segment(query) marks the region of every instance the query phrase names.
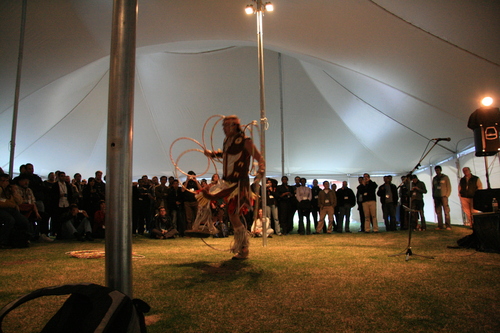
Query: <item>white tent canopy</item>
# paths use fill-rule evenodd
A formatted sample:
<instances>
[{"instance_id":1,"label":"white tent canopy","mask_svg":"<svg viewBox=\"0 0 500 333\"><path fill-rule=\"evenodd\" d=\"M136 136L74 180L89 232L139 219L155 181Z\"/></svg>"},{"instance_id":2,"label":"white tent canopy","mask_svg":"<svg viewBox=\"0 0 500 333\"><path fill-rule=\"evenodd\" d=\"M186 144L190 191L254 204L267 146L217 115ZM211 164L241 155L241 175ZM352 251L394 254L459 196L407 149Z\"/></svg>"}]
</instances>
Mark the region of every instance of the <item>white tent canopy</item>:
<instances>
[{"instance_id":1,"label":"white tent canopy","mask_svg":"<svg viewBox=\"0 0 500 333\"><path fill-rule=\"evenodd\" d=\"M282 173L281 160L284 152L284 173L309 177L346 177L364 172L401 174L413 170L432 137L451 137L451 142L442 141L423 162L423 166L441 162L472 146L472 131L467 128L468 118L486 94L500 101L500 1L307 0L274 0L275 11L264 16L264 37L266 72L266 106L270 127L266 134L267 173L278 178ZM245 1L226 0L214 1L195 0L185 1L144 0L139 2L137 45L133 175L170 175L175 172L169 156L170 144L179 137L190 137L201 142L201 131L207 119L216 114L238 114L246 124L260 118L255 17L244 13ZM107 105L112 1L49 0L41 2L28 1L24 57L22 73L15 169L30 161L41 176L59 169L89 177L97 170L105 170ZM10 139L21 16L21 1L8 0L0 2L0 167L8 169ZM208 163L201 154L192 152L182 156L181 169L202 172ZM174 156L197 145L187 140L176 143ZM213 137L215 146L222 141L218 127ZM284 145L280 142L283 128Z\"/></svg>"}]
</instances>

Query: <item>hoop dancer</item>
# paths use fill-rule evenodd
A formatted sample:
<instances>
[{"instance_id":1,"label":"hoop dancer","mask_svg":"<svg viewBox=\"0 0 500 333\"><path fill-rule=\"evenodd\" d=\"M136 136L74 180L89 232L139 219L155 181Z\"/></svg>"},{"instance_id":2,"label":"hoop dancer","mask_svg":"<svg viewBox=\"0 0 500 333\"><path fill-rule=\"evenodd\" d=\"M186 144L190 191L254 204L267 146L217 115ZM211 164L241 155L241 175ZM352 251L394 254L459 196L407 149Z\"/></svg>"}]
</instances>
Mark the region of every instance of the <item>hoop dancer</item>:
<instances>
[{"instance_id":1,"label":"hoop dancer","mask_svg":"<svg viewBox=\"0 0 500 333\"><path fill-rule=\"evenodd\" d=\"M247 137L241 127L240 120L236 115L224 117L222 126L225 136L223 147L223 151L213 151L205 149L204 154L212 159L222 157L223 167L223 185L219 191L212 192L208 189L202 190L197 197L200 205L203 205L205 201L223 198L227 203L229 218L234 230L234 240L230 250L234 254L233 259L235 260L248 258L249 252L249 233L241 218L251 207L252 193L250 190L249 173L251 160L252 156L258 163L257 179L262 178L265 168L265 163L262 156L255 146L251 138Z\"/></svg>"}]
</instances>

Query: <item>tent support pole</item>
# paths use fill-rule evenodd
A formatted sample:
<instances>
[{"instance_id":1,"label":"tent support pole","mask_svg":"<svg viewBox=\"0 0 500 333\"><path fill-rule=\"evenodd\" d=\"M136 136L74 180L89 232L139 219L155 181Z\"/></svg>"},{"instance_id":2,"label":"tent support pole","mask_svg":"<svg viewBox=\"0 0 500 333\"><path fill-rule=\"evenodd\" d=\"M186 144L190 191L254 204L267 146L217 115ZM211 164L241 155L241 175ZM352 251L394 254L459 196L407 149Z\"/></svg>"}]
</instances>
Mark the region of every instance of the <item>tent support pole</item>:
<instances>
[{"instance_id":1,"label":"tent support pole","mask_svg":"<svg viewBox=\"0 0 500 333\"><path fill-rule=\"evenodd\" d=\"M285 175L285 169L284 164L285 166L284 147L284 117L283 96L283 87L282 66L282 54L280 53L278 54L279 72L279 79L280 101L280 111L281 133L281 176Z\"/></svg>"},{"instance_id":2,"label":"tent support pole","mask_svg":"<svg viewBox=\"0 0 500 333\"><path fill-rule=\"evenodd\" d=\"M23 0L22 7L22 13L20 31L20 35L18 55L18 59L16 79L15 94L13 109L12 127L11 134L10 151L9 170L9 174L12 179L13 177L13 173L15 154L15 150L17 131L17 124L19 104L19 97L21 78L22 66L24 50L24 39L25 34L26 18L27 0Z\"/></svg>"},{"instance_id":3,"label":"tent support pole","mask_svg":"<svg viewBox=\"0 0 500 333\"><path fill-rule=\"evenodd\" d=\"M108 109L107 156L106 179L107 183L106 196L107 207L106 236L105 277L106 285L111 288L122 292L132 297L132 205L132 163L135 65L137 6L137 0L114 0L111 43Z\"/></svg>"},{"instance_id":4,"label":"tent support pole","mask_svg":"<svg viewBox=\"0 0 500 333\"><path fill-rule=\"evenodd\" d=\"M260 94L260 152L265 162L266 161L265 142L265 134L268 122L267 121L265 105L265 76L263 40L263 23L262 19L263 17L264 7L261 0L257 0L257 10L256 14L257 18L257 31L258 53L259 80ZM267 235L266 214L267 203L266 200L267 195L266 178L266 168L264 171L261 181L261 206L263 213L263 246L267 247Z\"/></svg>"}]
</instances>

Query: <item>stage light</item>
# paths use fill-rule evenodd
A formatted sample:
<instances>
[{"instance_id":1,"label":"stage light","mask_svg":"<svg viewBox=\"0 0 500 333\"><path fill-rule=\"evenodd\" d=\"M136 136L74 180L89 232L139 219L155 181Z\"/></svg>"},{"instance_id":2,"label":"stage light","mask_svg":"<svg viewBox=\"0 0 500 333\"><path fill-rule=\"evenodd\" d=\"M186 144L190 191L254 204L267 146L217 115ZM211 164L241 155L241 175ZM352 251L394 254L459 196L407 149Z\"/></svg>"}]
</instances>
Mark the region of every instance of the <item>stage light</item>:
<instances>
[{"instance_id":1,"label":"stage light","mask_svg":"<svg viewBox=\"0 0 500 333\"><path fill-rule=\"evenodd\" d=\"M252 14L254 13L254 9L253 5L250 4L246 6L245 11L248 14Z\"/></svg>"},{"instance_id":2,"label":"stage light","mask_svg":"<svg viewBox=\"0 0 500 333\"><path fill-rule=\"evenodd\" d=\"M481 102L483 106L488 106L492 105L493 101L494 100L490 97L486 97L484 98L483 98Z\"/></svg>"},{"instance_id":3,"label":"stage light","mask_svg":"<svg viewBox=\"0 0 500 333\"><path fill-rule=\"evenodd\" d=\"M274 7L272 3L271 2L267 2L265 5L265 9L266 11L270 11L270 12L274 10Z\"/></svg>"}]
</instances>

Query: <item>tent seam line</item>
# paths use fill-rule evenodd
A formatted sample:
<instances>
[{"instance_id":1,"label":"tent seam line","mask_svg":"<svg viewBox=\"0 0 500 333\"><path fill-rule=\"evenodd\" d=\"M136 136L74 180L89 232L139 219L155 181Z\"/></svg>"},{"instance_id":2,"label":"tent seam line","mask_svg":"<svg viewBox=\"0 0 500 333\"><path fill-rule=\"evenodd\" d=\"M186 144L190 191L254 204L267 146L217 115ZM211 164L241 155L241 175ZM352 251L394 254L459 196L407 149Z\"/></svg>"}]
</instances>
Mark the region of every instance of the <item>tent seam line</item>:
<instances>
[{"instance_id":1,"label":"tent seam line","mask_svg":"<svg viewBox=\"0 0 500 333\"><path fill-rule=\"evenodd\" d=\"M389 14L410 25L415 28L433 37L454 47L477 58L489 63L500 68L500 64L486 58L466 49L439 36L418 26L411 22L397 15L381 5L377 3L373 0L367 0L376 6L383 10Z\"/></svg>"}]
</instances>

